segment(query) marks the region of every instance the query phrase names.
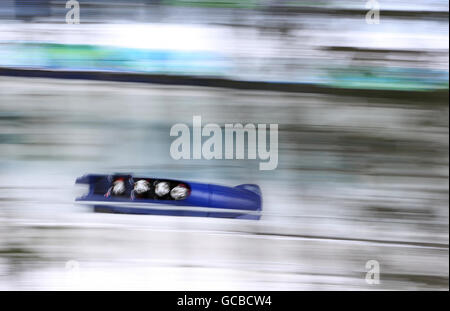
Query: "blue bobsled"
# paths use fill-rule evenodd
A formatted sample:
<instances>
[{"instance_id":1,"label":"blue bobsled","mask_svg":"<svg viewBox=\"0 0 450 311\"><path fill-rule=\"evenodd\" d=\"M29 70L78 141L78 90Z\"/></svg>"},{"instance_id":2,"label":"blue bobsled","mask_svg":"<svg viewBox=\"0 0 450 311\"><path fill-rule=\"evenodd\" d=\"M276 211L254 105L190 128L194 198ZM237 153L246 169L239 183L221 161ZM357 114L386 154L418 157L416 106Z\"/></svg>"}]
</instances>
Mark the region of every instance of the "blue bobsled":
<instances>
[{"instance_id":1,"label":"blue bobsled","mask_svg":"<svg viewBox=\"0 0 450 311\"><path fill-rule=\"evenodd\" d=\"M88 174L76 179L76 184L89 184L89 192L83 196L76 199L78 202L94 206L94 210L98 212L179 216L192 216L247 219L260 220L262 205L261 193L258 185L252 184L244 184L233 187L229 187L217 185L157 178L137 177L130 175L104 175Z\"/></svg>"}]
</instances>

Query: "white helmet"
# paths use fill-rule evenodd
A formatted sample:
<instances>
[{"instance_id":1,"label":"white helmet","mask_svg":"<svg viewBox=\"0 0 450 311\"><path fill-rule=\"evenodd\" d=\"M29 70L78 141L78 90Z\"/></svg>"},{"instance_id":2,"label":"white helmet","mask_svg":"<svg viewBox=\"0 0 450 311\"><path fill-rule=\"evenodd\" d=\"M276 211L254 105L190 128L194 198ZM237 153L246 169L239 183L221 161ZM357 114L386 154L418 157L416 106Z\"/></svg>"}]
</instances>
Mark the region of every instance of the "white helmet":
<instances>
[{"instance_id":1,"label":"white helmet","mask_svg":"<svg viewBox=\"0 0 450 311\"><path fill-rule=\"evenodd\" d=\"M134 190L137 194L141 194L146 192L150 190L150 185L148 181L144 180L138 180L134 185Z\"/></svg>"},{"instance_id":2,"label":"white helmet","mask_svg":"<svg viewBox=\"0 0 450 311\"><path fill-rule=\"evenodd\" d=\"M170 193L171 197L176 200L180 200L186 198L188 194L188 190L186 186L182 184L180 184L172 189Z\"/></svg>"},{"instance_id":3,"label":"white helmet","mask_svg":"<svg viewBox=\"0 0 450 311\"><path fill-rule=\"evenodd\" d=\"M113 184L112 191L114 195L120 195L124 193L125 191L126 190L124 181L121 179L114 181Z\"/></svg>"},{"instance_id":4,"label":"white helmet","mask_svg":"<svg viewBox=\"0 0 450 311\"><path fill-rule=\"evenodd\" d=\"M155 189L155 194L156 194L160 197L167 195L170 191L170 188L169 183L165 182L160 182L156 184Z\"/></svg>"}]
</instances>

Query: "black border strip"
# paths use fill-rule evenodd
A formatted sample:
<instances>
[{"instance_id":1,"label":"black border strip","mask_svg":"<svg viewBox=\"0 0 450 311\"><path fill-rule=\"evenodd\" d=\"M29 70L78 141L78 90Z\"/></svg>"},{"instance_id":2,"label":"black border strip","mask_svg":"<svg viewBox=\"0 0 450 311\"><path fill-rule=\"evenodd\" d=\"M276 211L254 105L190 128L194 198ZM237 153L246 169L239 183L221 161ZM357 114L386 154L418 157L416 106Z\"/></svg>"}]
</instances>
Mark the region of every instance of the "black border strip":
<instances>
[{"instance_id":1,"label":"black border strip","mask_svg":"<svg viewBox=\"0 0 450 311\"><path fill-rule=\"evenodd\" d=\"M389 309L408 310L409 306L417 308L417 302L423 302L425 306L440 305L439 302L448 302L449 292L445 291L428 292L382 291L373 292L365 291L351 292L331 291L315 292L307 291L303 292L293 291L289 292L281 291L220 291L216 292L212 291L201 292L197 291L176 291L170 292L164 291L142 292L104 292L100 291L88 292L69 292L65 291L55 292L42 292L0 292L0 298L5 305L8 301L17 308L29 304L35 309L40 306L45 307L45 310L52 309L63 310L68 307L75 310L85 310L88 305L91 311L96 307L100 310L108 310L111 305L113 309L128 310L134 310L131 305L138 305L140 309L147 310L301 310L314 309L335 310L339 305L345 310L351 309L362 310L382 310ZM262 305L223 305L220 300L225 296L267 296L271 296L271 303ZM191 297L207 297L217 302L210 304L209 308L202 306L193 306L179 305L178 300L186 296Z\"/></svg>"}]
</instances>

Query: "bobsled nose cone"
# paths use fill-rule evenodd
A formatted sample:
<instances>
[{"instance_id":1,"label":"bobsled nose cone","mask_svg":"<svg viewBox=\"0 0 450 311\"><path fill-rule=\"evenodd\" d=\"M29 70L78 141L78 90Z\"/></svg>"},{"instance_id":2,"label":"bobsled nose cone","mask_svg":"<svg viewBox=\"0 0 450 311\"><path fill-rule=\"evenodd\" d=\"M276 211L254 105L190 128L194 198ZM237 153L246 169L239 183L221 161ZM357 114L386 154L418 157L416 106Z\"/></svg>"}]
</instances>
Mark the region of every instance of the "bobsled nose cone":
<instances>
[{"instance_id":1,"label":"bobsled nose cone","mask_svg":"<svg viewBox=\"0 0 450 311\"><path fill-rule=\"evenodd\" d=\"M252 192L258 195L261 195L261 190L259 186L255 184L240 184L242 185L235 186L235 188L247 190Z\"/></svg>"},{"instance_id":2,"label":"bobsled nose cone","mask_svg":"<svg viewBox=\"0 0 450 311\"><path fill-rule=\"evenodd\" d=\"M76 178L76 179L75 183L78 184L88 184L90 183L90 179L88 175L83 175L83 176Z\"/></svg>"}]
</instances>

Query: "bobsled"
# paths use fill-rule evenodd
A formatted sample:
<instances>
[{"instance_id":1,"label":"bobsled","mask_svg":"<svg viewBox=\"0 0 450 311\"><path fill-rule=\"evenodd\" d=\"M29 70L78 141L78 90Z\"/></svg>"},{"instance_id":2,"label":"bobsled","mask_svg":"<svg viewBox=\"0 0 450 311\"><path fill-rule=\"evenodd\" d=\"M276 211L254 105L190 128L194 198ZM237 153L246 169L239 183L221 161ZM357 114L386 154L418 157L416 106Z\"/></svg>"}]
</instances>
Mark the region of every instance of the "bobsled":
<instances>
[{"instance_id":1,"label":"bobsled","mask_svg":"<svg viewBox=\"0 0 450 311\"><path fill-rule=\"evenodd\" d=\"M85 184L89 185L88 193L75 199L79 203L93 206L95 212L178 216L191 216L246 219L259 220L261 216L262 206L261 192L259 186L254 184L243 184L233 187L211 184L150 177L143 177L118 174L108 175L88 174L76 179L76 184Z\"/></svg>"}]
</instances>

